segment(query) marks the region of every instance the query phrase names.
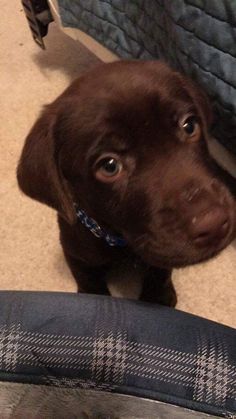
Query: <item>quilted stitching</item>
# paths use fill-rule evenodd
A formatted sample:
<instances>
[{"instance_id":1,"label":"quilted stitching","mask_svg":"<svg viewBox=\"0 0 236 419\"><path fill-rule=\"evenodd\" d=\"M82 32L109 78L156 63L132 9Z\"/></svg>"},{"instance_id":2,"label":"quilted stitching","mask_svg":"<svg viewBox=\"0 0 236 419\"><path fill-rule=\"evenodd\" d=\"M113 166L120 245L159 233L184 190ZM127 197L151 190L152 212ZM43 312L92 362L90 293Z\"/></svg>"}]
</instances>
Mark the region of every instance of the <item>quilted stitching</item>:
<instances>
[{"instance_id":1,"label":"quilted stitching","mask_svg":"<svg viewBox=\"0 0 236 419\"><path fill-rule=\"evenodd\" d=\"M125 8L123 11L119 9L114 8L118 13L116 16L116 21L114 21L114 15L110 16L110 21L107 15L99 15L99 9L92 10L88 8L88 3L85 7L79 4L75 4L71 10L70 5L71 4L67 3L62 7L66 14L65 20L63 20L64 26L78 27L93 36L100 41L110 47L109 43L112 42L113 46L112 50L116 52L117 49L120 49L127 53L127 58L131 58L131 51L134 51L136 58L141 58L141 47L143 42L139 39L137 30L140 29L145 35L146 41L148 37L152 44L153 51L149 51L148 46L148 41L146 42L145 49L145 55L149 58L153 58L157 52L151 35L148 35L144 28L139 27L136 22L135 22L125 14ZM131 24L127 31L125 25L119 26L117 21L121 22L124 15L125 15L125 23L127 19ZM108 5L110 4L103 0L101 3ZM110 35L107 39L104 40L104 35ZM108 27L103 26L103 23L107 24L110 26ZM117 46L115 51L113 50L114 46ZM78 24L77 17L79 15L79 22ZM148 27L150 22L146 22ZM124 35L124 39L122 41L122 35ZM146 15L147 19L151 16ZM160 29L164 30L159 24ZM125 47L126 43L128 47Z\"/></svg>"},{"instance_id":2,"label":"quilted stitching","mask_svg":"<svg viewBox=\"0 0 236 419\"><path fill-rule=\"evenodd\" d=\"M218 20L221 22L225 22L230 24L231 26L235 26L236 28L236 16L234 12L233 14L235 7L235 2L234 0L230 0L219 2L219 0L187 0L186 3L201 10L202 11L211 18Z\"/></svg>"},{"instance_id":3,"label":"quilted stitching","mask_svg":"<svg viewBox=\"0 0 236 419\"><path fill-rule=\"evenodd\" d=\"M236 152L236 143L234 139L236 131L236 72L234 71L236 56L236 6L234 0L224 0L220 3L216 0L173 0L169 2L158 0L147 2L140 0L88 0L58 0L63 24L81 29L123 58L149 59L164 58L173 66L185 72L200 82L214 100L215 106L221 117L221 128L216 133L225 132L220 140Z\"/></svg>"},{"instance_id":4,"label":"quilted stitching","mask_svg":"<svg viewBox=\"0 0 236 419\"><path fill-rule=\"evenodd\" d=\"M78 3L77 6L78 10L74 13L68 6L64 6L64 10L71 15L71 20L76 20L76 16L80 16L79 21L84 25L86 25L86 29L89 33L91 27L92 30L98 30L99 34L101 34L104 32L104 28L99 28L94 25L94 21L92 18L93 16L98 19L112 25L117 25L127 38L136 43L141 42L137 37L130 35L131 28L127 31L121 27L122 24L119 15L120 13L127 24L129 21L132 25L136 24L138 30L140 30L146 37L150 39L150 35L142 27L138 25L138 21L135 23L129 16L125 14L125 10L126 9L122 10L115 5L113 5L113 10L119 14L116 16L117 22L114 20L115 14L110 16L114 19L109 20L108 16L105 18L101 15L95 13L95 12L88 9L88 6L82 6ZM208 46L218 50L228 55L232 55L232 59L236 57L236 52L234 47L235 54L230 54L230 52L219 48L202 37L196 34L196 31L191 31L188 27L181 24L175 20L170 12L168 12L168 4L165 9L165 13L166 17L172 21L172 23L182 29L184 33L188 32L201 42L202 42ZM210 70L206 69L198 63L196 59L193 58L191 54L187 54L177 43L175 47L184 54L188 56L194 63L199 65L203 70L211 72L215 76L220 79L224 82L234 86L232 87L236 87L236 78L233 84L232 81L225 79L215 72ZM144 8L140 11L145 14L159 29L165 33L165 36L169 37L168 31L158 23L155 19L155 15L151 16ZM100 3L111 6L109 2L105 0L100 0ZM125 48L121 46L121 47L125 52L131 54L130 50ZM154 52L150 51L146 48L147 52L154 58ZM218 28L214 28L214 32L217 33L219 32ZM85 11L89 14L84 18L83 16ZM176 7L177 0L174 3L175 9L172 10L178 10ZM158 2L155 3L160 7L163 6ZM179 1L180 5L184 5L182 1ZM201 45L199 45L197 49L201 49ZM111 39L115 44L116 40ZM205 32L205 36L207 36L208 32ZM234 77L234 73L229 76ZM174 38L170 41L174 42ZM102 12L100 9L100 13ZM118 25L120 22L120 26ZM219 38L219 40L223 38Z\"/></svg>"},{"instance_id":5,"label":"quilted stitching","mask_svg":"<svg viewBox=\"0 0 236 419\"><path fill-rule=\"evenodd\" d=\"M167 17L171 20L173 24L181 28L184 32L188 32L193 35L196 41L200 41L200 47L202 42L210 47L212 47L221 52L236 58L236 48L234 43L228 42L228 37L221 36L222 32L227 32L229 26L228 22L224 22L212 19L209 26L209 16L195 7L195 8L188 4L181 1L182 5L182 8L176 7L175 2L173 3L167 4L165 10ZM236 39L236 28L232 28L231 35ZM183 13L176 13L177 10L181 11ZM190 19L192 14L193 14L194 19ZM208 30L205 30L206 26Z\"/></svg>"}]
</instances>

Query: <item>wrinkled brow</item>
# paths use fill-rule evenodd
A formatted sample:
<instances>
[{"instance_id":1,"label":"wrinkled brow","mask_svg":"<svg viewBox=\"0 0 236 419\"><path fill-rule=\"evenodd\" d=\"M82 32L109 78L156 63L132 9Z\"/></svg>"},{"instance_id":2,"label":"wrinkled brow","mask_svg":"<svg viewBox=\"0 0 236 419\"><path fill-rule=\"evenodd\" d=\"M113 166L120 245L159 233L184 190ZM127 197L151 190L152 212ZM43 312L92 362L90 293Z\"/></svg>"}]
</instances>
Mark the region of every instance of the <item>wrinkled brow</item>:
<instances>
[{"instance_id":1,"label":"wrinkled brow","mask_svg":"<svg viewBox=\"0 0 236 419\"><path fill-rule=\"evenodd\" d=\"M100 138L97 138L88 150L86 158L88 162L94 159L104 152L111 152L121 154L123 154L127 152L131 149L131 144L124 138L126 137L119 137L116 135L112 134L108 134L105 136L100 136Z\"/></svg>"}]
</instances>

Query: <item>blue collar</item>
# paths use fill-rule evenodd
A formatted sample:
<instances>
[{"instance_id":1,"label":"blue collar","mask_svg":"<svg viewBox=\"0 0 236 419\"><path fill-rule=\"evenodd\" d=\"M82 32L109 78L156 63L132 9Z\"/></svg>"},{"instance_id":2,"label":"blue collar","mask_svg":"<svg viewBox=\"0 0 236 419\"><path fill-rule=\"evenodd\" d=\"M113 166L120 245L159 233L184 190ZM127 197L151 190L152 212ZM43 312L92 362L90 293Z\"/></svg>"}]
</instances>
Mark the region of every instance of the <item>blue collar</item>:
<instances>
[{"instance_id":1,"label":"blue collar","mask_svg":"<svg viewBox=\"0 0 236 419\"><path fill-rule=\"evenodd\" d=\"M109 233L101 227L98 224L93 218L87 216L87 215L84 210L78 208L77 204L74 204L76 212L76 214L78 218L83 225L90 230L93 235L98 238L102 238L106 241L109 246L125 247L127 244L126 240L122 237L113 235Z\"/></svg>"}]
</instances>

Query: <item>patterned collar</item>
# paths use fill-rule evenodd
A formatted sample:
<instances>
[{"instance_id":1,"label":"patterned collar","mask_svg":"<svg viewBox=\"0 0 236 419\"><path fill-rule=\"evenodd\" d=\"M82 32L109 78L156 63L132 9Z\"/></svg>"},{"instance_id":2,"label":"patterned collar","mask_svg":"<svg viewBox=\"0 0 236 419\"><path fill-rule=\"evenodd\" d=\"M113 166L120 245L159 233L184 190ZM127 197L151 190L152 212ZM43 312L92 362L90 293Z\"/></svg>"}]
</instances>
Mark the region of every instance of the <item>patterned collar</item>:
<instances>
[{"instance_id":1,"label":"patterned collar","mask_svg":"<svg viewBox=\"0 0 236 419\"><path fill-rule=\"evenodd\" d=\"M87 215L84 210L78 208L77 204L74 204L75 210L76 210L76 214L81 223L87 228L88 228L95 237L104 239L107 243L110 246L125 247L127 244L126 240L122 237L113 235L109 233L101 227L98 224L93 218L87 216Z\"/></svg>"}]
</instances>

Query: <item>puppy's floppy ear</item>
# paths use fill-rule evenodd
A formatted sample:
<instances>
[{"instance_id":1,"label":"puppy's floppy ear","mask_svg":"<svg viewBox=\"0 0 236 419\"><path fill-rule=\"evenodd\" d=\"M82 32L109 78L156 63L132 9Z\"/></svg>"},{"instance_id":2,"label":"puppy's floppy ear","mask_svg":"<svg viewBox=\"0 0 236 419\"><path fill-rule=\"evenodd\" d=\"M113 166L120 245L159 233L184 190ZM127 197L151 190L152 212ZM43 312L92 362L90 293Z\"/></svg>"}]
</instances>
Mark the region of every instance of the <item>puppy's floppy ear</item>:
<instances>
[{"instance_id":1,"label":"puppy's floppy ear","mask_svg":"<svg viewBox=\"0 0 236 419\"><path fill-rule=\"evenodd\" d=\"M73 200L66 180L61 172L56 151L56 140L54 130L57 120L57 107L50 105L36 122L27 137L17 169L17 175L18 183L23 192L30 197L48 205L55 209L71 224L76 223L76 216L73 204Z\"/></svg>"}]
</instances>

